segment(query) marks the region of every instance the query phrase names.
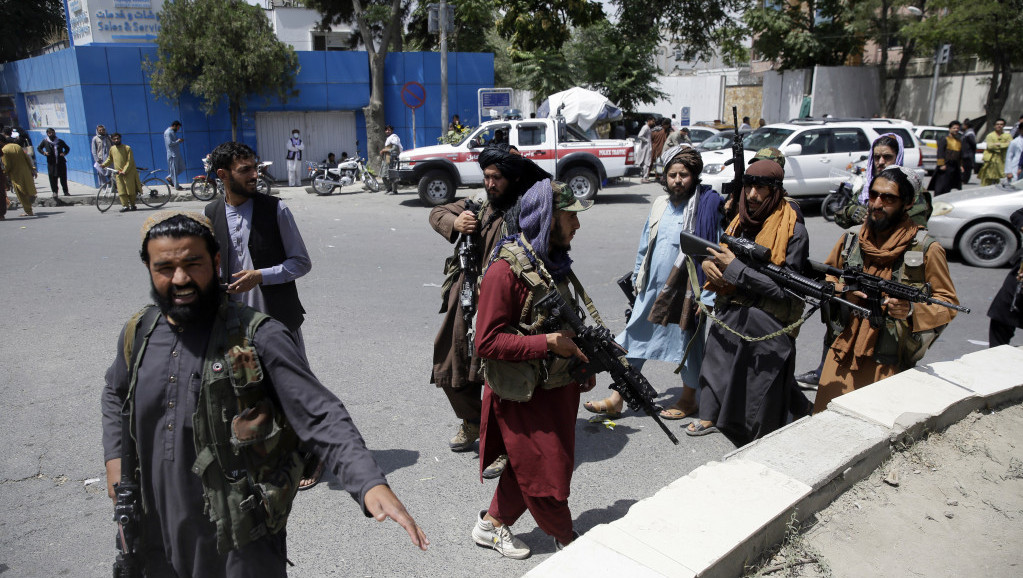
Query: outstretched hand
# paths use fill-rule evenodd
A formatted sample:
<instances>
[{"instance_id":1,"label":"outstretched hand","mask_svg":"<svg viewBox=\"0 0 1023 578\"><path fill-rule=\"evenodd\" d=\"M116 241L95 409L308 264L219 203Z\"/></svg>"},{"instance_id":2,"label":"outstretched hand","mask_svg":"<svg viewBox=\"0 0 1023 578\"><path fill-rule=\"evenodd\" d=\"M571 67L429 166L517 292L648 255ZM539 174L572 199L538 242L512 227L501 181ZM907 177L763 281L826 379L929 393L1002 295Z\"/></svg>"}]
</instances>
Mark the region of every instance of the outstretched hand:
<instances>
[{"instance_id":1,"label":"outstretched hand","mask_svg":"<svg viewBox=\"0 0 1023 578\"><path fill-rule=\"evenodd\" d=\"M370 489L365 495L364 501L366 509L377 521L382 522L389 518L401 525L407 532L414 545L425 551L430 543L425 534L405 508L402 503L387 485L381 484Z\"/></svg>"}]
</instances>

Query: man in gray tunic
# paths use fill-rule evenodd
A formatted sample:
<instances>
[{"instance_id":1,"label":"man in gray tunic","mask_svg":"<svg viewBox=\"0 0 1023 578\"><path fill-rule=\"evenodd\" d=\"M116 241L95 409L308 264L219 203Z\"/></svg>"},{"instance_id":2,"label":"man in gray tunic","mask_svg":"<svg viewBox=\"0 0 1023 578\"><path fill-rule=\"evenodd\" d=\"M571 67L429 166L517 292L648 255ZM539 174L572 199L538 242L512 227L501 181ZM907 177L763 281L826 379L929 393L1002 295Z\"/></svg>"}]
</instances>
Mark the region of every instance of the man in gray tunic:
<instances>
[{"instance_id":1,"label":"man in gray tunic","mask_svg":"<svg viewBox=\"0 0 1023 578\"><path fill-rule=\"evenodd\" d=\"M165 131L163 135L166 149L168 168L170 179L176 190L184 190L180 183L179 175L185 171L185 163L181 153L181 144L184 139L179 136L178 133L182 126L180 121L175 120Z\"/></svg>"},{"instance_id":2,"label":"man in gray tunic","mask_svg":"<svg viewBox=\"0 0 1023 578\"><path fill-rule=\"evenodd\" d=\"M219 334L232 331L230 321L238 316L258 319L250 344L262 373L261 384L275 411L286 419L289 429L331 469L367 515L381 521L390 518L405 528L415 546L425 550L430 542L390 488L343 404L314 377L292 333L280 322L264 317L244 305L229 302L218 284L219 249L209 221L201 214L162 210L144 224L141 256L151 276L152 295L160 314L143 323L126 325L118 340L116 358L107 372L102 399L104 456L109 494L114 499L113 485L121 477L122 407L131 410L143 505L141 554L147 578L286 576L286 532L283 527L238 541L228 549L219 547L224 537L205 510L216 495L205 472L222 473L209 465L200 478L196 442L201 436L203 405L198 400L207 399L223 365L219 360L206 361L207 347ZM127 369L125 343L142 343L127 354L135 369ZM147 341L136 340L137 331L149 331ZM235 472L221 474L230 482Z\"/></svg>"}]
</instances>

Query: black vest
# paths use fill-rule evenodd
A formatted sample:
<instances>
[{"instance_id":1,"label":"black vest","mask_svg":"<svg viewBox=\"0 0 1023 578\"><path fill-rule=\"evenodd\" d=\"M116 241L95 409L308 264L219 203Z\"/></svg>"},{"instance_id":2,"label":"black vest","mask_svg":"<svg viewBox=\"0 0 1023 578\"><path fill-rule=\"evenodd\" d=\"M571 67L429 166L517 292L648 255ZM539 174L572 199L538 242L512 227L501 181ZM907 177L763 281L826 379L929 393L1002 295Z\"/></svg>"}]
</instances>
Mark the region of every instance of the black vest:
<instances>
[{"instance_id":1,"label":"black vest","mask_svg":"<svg viewBox=\"0 0 1023 578\"><path fill-rule=\"evenodd\" d=\"M248 250L256 269L268 268L281 264L287 258L277 221L277 206L280 201L278 198L263 194L256 194L250 198L253 203L252 224L249 234ZM305 311L299 299L295 281L280 284L259 286L265 300L268 314L282 323L294 332L303 324ZM204 212L212 222L216 238L221 248L221 283L231 283L230 260L229 256L231 240L228 228L224 198L218 198L206 206Z\"/></svg>"}]
</instances>

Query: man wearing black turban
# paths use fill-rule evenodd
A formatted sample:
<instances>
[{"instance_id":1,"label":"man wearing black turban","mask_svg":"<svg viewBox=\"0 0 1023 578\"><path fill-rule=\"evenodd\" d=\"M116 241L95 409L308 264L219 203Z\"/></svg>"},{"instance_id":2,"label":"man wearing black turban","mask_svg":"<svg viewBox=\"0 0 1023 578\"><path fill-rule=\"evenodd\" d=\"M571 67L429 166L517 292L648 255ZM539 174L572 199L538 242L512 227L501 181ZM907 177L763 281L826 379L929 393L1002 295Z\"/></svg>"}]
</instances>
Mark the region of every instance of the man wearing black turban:
<instances>
[{"instance_id":1,"label":"man wearing black turban","mask_svg":"<svg viewBox=\"0 0 1023 578\"><path fill-rule=\"evenodd\" d=\"M492 144L482 150L477 160L483 172L485 192L478 192L469 198L434 208L430 214L430 223L435 230L451 243L456 243L463 235L472 237L476 248L475 258L478 271L482 272L483 259L490 257L499 240L513 232L518 232L517 201L535 183L552 177L532 161L523 157L514 147L506 144ZM470 354L470 328L464 319L458 289L463 281L456 247L454 258L449 260L445 272L447 278L443 288L441 313L445 313L442 325L435 340L431 381L444 391L456 415L462 422L448 445L454 452L470 451L478 438L482 409L481 405L483 378L478 358ZM484 477L491 478L499 476L508 458L502 456L484 470ZM466 202L472 200L478 207L475 211L466 210ZM478 298L478 280L474 280L477 291Z\"/></svg>"}]
</instances>

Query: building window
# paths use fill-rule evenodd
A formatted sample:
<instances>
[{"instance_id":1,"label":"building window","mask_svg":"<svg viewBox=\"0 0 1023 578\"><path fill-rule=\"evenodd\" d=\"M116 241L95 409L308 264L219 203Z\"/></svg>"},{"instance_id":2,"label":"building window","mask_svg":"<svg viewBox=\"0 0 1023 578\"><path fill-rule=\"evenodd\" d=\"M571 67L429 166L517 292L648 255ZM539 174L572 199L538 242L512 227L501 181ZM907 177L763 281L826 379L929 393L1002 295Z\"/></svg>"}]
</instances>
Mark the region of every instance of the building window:
<instances>
[{"instance_id":1,"label":"building window","mask_svg":"<svg viewBox=\"0 0 1023 578\"><path fill-rule=\"evenodd\" d=\"M338 51L349 50L349 41L351 36L351 32L327 32L311 31L313 51Z\"/></svg>"}]
</instances>

